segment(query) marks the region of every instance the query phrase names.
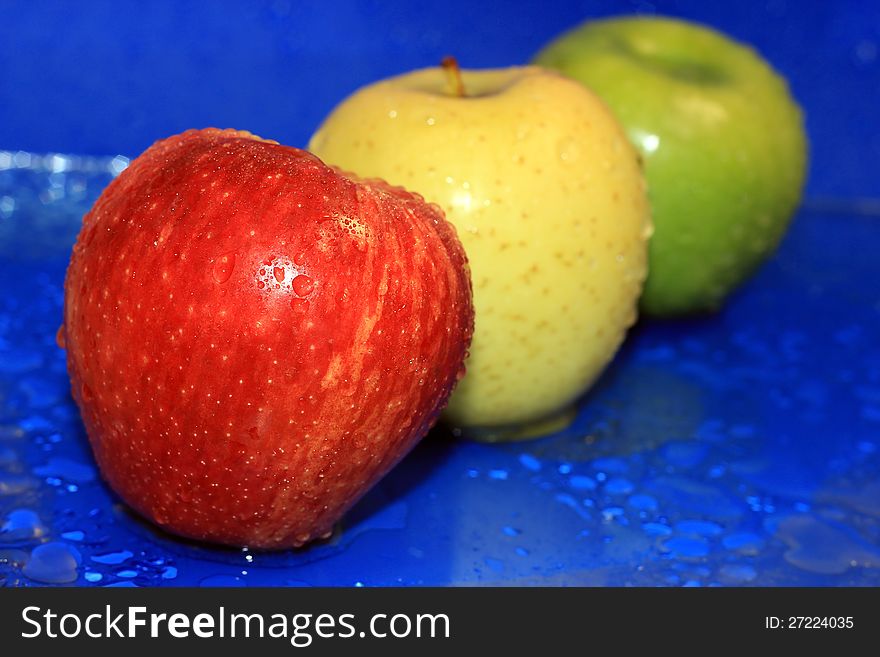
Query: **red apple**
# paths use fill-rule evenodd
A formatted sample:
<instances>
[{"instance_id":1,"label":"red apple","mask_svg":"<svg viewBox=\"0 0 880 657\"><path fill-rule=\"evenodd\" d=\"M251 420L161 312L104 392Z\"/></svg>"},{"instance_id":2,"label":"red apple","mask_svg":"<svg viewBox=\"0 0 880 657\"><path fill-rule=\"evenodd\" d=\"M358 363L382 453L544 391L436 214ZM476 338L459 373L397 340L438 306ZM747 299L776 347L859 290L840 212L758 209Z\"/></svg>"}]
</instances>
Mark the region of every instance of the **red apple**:
<instances>
[{"instance_id":1,"label":"red apple","mask_svg":"<svg viewBox=\"0 0 880 657\"><path fill-rule=\"evenodd\" d=\"M311 154L236 130L189 131L154 144L110 184L86 216L66 275L63 334L72 386L100 471L111 486L131 507L171 532L196 539L262 548L294 547L327 535L344 512L412 448L434 423L461 374L474 322L467 260L454 231L440 211L417 196L379 181L358 181L327 166Z\"/></svg>"}]
</instances>

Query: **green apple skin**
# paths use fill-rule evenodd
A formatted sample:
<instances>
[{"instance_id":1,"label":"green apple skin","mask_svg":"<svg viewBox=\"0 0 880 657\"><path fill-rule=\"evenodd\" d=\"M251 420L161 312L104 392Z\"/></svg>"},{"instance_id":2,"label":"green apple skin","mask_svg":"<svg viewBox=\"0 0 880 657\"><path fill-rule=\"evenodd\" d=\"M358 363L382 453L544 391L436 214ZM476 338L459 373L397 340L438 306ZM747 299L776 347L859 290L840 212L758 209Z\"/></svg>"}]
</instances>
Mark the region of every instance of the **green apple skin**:
<instances>
[{"instance_id":1,"label":"green apple skin","mask_svg":"<svg viewBox=\"0 0 880 657\"><path fill-rule=\"evenodd\" d=\"M551 430L574 400L589 387L615 353L633 320L646 274L647 242L651 232L650 209L637 153L608 107L578 82L537 66L461 72L465 97L454 95L442 68L422 69L363 87L337 106L312 138L308 148L326 162L366 178L377 177L416 192L440 206L456 229L469 258L474 288L475 330L465 375L454 392L446 413L447 422L465 428L468 437L486 440L525 438Z\"/></svg>"},{"instance_id":2,"label":"green apple skin","mask_svg":"<svg viewBox=\"0 0 880 657\"><path fill-rule=\"evenodd\" d=\"M712 311L776 249L800 201L806 172L807 143L801 110L789 92L786 81L752 49L706 27L680 20L656 17L624 17L586 22L556 39L536 56L535 63L560 71L593 89L613 110L644 159L655 230L649 249L650 270L641 302L642 312L653 315L678 315Z\"/></svg>"}]
</instances>

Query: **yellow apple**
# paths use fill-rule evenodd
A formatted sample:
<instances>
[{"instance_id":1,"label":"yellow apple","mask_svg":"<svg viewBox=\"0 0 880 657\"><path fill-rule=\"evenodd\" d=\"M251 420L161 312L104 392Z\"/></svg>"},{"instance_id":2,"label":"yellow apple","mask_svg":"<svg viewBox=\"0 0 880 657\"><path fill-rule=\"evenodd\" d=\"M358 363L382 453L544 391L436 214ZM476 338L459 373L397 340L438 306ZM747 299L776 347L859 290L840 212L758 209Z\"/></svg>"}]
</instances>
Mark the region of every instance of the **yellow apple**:
<instances>
[{"instance_id":1,"label":"yellow apple","mask_svg":"<svg viewBox=\"0 0 880 657\"><path fill-rule=\"evenodd\" d=\"M489 429L473 432L486 439L509 439L511 427L551 426L592 383L613 356L636 315L637 302L646 276L647 242L651 232L650 214L640 162L624 131L604 104L581 84L536 66L472 71L437 67L412 72L364 87L342 102L328 117L312 138L308 148L328 163L364 177L378 177L418 193L441 206L458 231L470 261L474 288L475 330L466 374L451 399L446 418L458 426Z\"/></svg>"}]
</instances>

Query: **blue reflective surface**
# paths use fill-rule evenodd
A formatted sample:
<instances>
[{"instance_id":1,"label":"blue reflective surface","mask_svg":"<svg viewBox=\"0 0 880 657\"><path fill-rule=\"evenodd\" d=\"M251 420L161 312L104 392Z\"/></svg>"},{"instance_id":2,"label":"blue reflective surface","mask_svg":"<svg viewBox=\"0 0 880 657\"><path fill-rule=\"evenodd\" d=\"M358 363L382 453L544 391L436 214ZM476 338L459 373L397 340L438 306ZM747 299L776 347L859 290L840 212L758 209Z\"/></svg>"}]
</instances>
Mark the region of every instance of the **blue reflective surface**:
<instances>
[{"instance_id":1,"label":"blue reflective surface","mask_svg":"<svg viewBox=\"0 0 880 657\"><path fill-rule=\"evenodd\" d=\"M46 3L39 0L11 0L0 6L0 585L160 586L469 585L880 585L880 339L880 113L880 3L846 0L832 3L773 0L727 4L689 0L562 2L448 0L437 4L343 0L337 3L257 2ZM787 78L805 110L812 148L808 198L780 251L717 315L691 320L640 322L601 381L580 403L575 423L565 431L525 444L488 445L459 440L439 427L353 510L330 540L303 550L270 554L215 548L171 538L129 513L99 479L69 390L62 351L56 345L65 268L82 216L110 179L154 140L194 126L238 127L300 147L334 104L363 84L456 55L466 68L523 64L549 39L587 17L633 12L673 14L705 22L757 47ZM124 154L105 158L53 155L47 153Z\"/></svg>"},{"instance_id":2,"label":"blue reflective surface","mask_svg":"<svg viewBox=\"0 0 880 657\"><path fill-rule=\"evenodd\" d=\"M0 151L0 585L26 586L69 584L103 586L186 585L254 586L494 584L531 585L880 585L880 286L880 218L854 206L809 204L800 212L778 255L716 315L692 320L640 322L601 381L581 403L573 426L535 442L490 445L458 440L439 427L350 513L331 540L307 549L270 554L216 548L175 539L132 516L100 481L70 395L62 351L54 343L61 316L63 275L81 217L126 159L45 157Z\"/></svg>"},{"instance_id":3,"label":"blue reflective surface","mask_svg":"<svg viewBox=\"0 0 880 657\"><path fill-rule=\"evenodd\" d=\"M411 69L437 65L444 55L456 55L464 67L496 67L527 63L546 42L585 18L634 12L667 14L704 22L754 46L789 79L795 96L804 105L812 147L812 165L808 189L810 196L880 197L880 53L880 4L874 0L746 0L735 2L707 2L703 0L504 0L452 0L417 2L402 0L337 0L325 3L290 0L225 0L221 2L183 2L172 0L61 3L44 0L5 0L0 7L0 149L51 152L137 155L155 140L193 127L242 128L289 145L304 146L327 112L358 87Z\"/></svg>"}]
</instances>

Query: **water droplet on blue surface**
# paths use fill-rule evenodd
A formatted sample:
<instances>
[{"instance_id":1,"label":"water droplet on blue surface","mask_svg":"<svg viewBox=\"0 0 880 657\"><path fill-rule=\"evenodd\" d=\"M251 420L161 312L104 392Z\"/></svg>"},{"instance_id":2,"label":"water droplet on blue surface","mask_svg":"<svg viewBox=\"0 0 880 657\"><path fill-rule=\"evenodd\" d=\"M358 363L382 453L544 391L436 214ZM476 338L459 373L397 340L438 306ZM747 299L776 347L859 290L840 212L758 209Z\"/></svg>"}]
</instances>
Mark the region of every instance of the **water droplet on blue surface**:
<instances>
[{"instance_id":1,"label":"water droplet on blue surface","mask_svg":"<svg viewBox=\"0 0 880 657\"><path fill-rule=\"evenodd\" d=\"M603 491L612 495L624 495L628 494L634 490L634 485L628 480L620 477L616 477L607 481L603 488Z\"/></svg>"},{"instance_id":2,"label":"water droplet on blue surface","mask_svg":"<svg viewBox=\"0 0 880 657\"><path fill-rule=\"evenodd\" d=\"M498 469L493 469L489 471L488 475L491 479L496 480L507 480L509 475L508 470Z\"/></svg>"},{"instance_id":3,"label":"water droplet on blue surface","mask_svg":"<svg viewBox=\"0 0 880 657\"><path fill-rule=\"evenodd\" d=\"M768 523L768 527L775 535L790 547L784 554L785 560L797 567L807 571L822 574L840 574L855 566L876 568L880 567L880 549L869 544L845 527L828 524L809 515L800 514L771 519Z\"/></svg>"},{"instance_id":4,"label":"water droplet on blue surface","mask_svg":"<svg viewBox=\"0 0 880 657\"><path fill-rule=\"evenodd\" d=\"M28 578L38 582L50 584L61 584L74 582L78 576L77 569L82 560L79 552L73 547L61 542L51 542L36 547L32 552L28 561L22 569L22 573Z\"/></svg>"},{"instance_id":5,"label":"water droplet on blue surface","mask_svg":"<svg viewBox=\"0 0 880 657\"><path fill-rule=\"evenodd\" d=\"M644 511L652 511L658 509L658 504L655 498L649 495L643 494L636 494L631 496L628 500L629 505L636 509Z\"/></svg>"},{"instance_id":6,"label":"water droplet on blue surface","mask_svg":"<svg viewBox=\"0 0 880 657\"><path fill-rule=\"evenodd\" d=\"M510 526L506 526L502 528L502 532L506 535L512 537L519 536L522 532L518 529L514 528Z\"/></svg>"},{"instance_id":7,"label":"water droplet on blue surface","mask_svg":"<svg viewBox=\"0 0 880 657\"><path fill-rule=\"evenodd\" d=\"M77 462L70 459L58 457L52 457L46 465L40 466L33 469L34 473L40 476L56 478L60 478L72 482L81 484L90 482L94 480L96 475L95 468L89 464Z\"/></svg>"},{"instance_id":8,"label":"water droplet on blue surface","mask_svg":"<svg viewBox=\"0 0 880 657\"><path fill-rule=\"evenodd\" d=\"M568 494L560 493L556 495L554 499L564 505L570 508L574 511L582 518L586 520L590 520L590 515L575 498Z\"/></svg>"},{"instance_id":9,"label":"water droplet on blue surface","mask_svg":"<svg viewBox=\"0 0 880 657\"><path fill-rule=\"evenodd\" d=\"M662 454L665 460L671 464L682 467L692 467L700 463L707 453L707 446L701 443L692 441L693 442L678 442L670 443L663 447Z\"/></svg>"},{"instance_id":10,"label":"water droplet on blue surface","mask_svg":"<svg viewBox=\"0 0 880 657\"><path fill-rule=\"evenodd\" d=\"M33 479L22 475L12 474L0 472L0 496L7 496L18 495L30 489L35 487L35 483Z\"/></svg>"},{"instance_id":11,"label":"water droplet on blue surface","mask_svg":"<svg viewBox=\"0 0 880 657\"><path fill-rule=\"evenodd\" d=\"M759 553L764 546L764 540L756 534L749 532L736 532L728 535L722 538L722 544L726 549L735 551L741 554L748 555L755 555Z\"/></svg>"},{"instance_id":12,"label":"water droplet on blue surface","mask_svg":"<svg viewBox=\"0 0 880 657\"><path fill-rule=\"evenodd\" d=\"M590 477L582 475L574 475L569 478L569 483L571 487L580 490L594 490L597 486L596 481Z\"/></svg>"},{"instance_id":13,"label":"water droplet on blue surface","mask_svg":"<svg viewBox=\"0 0 880 657\"><path fill-rule=\"evenodd\" d=\"M138 571L129 569L125 569L116 572L115 574L119 577L129 579L134 578L138 576Z\"/></svg>"},{"instance_id":14,"label":"water droplet on blue surface","mask_svg":"<svg viewBox=\"0 0 880 657\"><path fill-rule=\"evenodd\" d=\"M687 534L691 534L708 537L712 536L716 536L722 533L723 529L719 524L710 521L694 520L685 520L675 523L674 528L676 532Z\"/></svg>"},{"instance_id":15,"label":"water droplet on blue surface","mask_svg":"<svg viewBox=\"0 0 880 657\"><path fill-rule=\"evenodd\" d=\"M648 535L657 536L669 536L672 532L671 527L660 523L650 522L642 524L642 528Z\"/></svg>"},{"instance_id":16,"label":"water droplet on blue surface","mask_svg":"<svg viewBox=\"0 0 880 657\"><path fill-rule=\"evenodd\" d=\"M91 560L98 563L109 565L117 565L122 563L133 556L133 552L126 550L122 550L120 551L115 551L91 556Z\"/></svg>"},{"instance_id":17,"label":"water droplet on blue surface","mask_svg":"<svg viewBox=\"0 0 880 657\"><path fill-rule=\"evenodd\" d=\"M213 575L202 579L199 584L200 587L246 587L247 585L245 581L239 576L227 575Z\"/></svg>"},{"instance_id":18,"label":"water droplet on blue surface","mask_svg":"<svg viewBox=\"0 0 880 657\"><path fill-rule=\"evenodd\" d=\"M540 460L533 456L529 454L521 454L519 458L520 463L527 469L531 471L536 472L541 469L541 464Z\"/></svg>"},{"instance_id":19,"label":"water droplet on blue surface","mask_svg":"<svg viewBox=\"0 0 880 657\"><path fill-rule=\"evenodd\" d=\"M504 570L504 565L502 561L498 559L490 557L484 557L484 563L491 569L497 573L502 573Z\"/></svg>"},{"instance_id":20,"label":"water droplet on blue surface","mask_svg":"<svg viewBox=\"0 0 880 657\"><path fill-rule=\"evenodd\" d=\"M747 564L725 564L720 568L719 575L723 578L735 582L746 582L753 581L757 576L756 570L751 566Z\"/></svg>"},{"instance_id":21,"label":"water droplet on blue surface","mask_svg":"<svg viewBox=\"0 0 880 657\"><path fill-rule=\"evenodd\" d=\"M607 507L602 510L603 521L609 522L615 519L624 515L624 509L620 507Z\"/></svg>"},{"instance_id":22,"label":"water droplet on blue surface","mask_svg":"<svg viewBox=\"0 0 880 657\"><path fill-rule=\"evenodd\" d=\"M726 470L726 466L722 465L717 465L711 467L708 472L708 476L711 478L720 478L725 474Z\"/></svg>"},{"instance_id":23,"label":"water droplet on blue surface","mask_svg":"<svg viewBox=\"0 0 880 657\"><path fill-rule=\"evenodd\" d=\"M26 564L30 556L27 551L12 548L14 549L0 549L0 565L8 565L15 568L19 568Z\"/></svg>"},{"instance_id":24,"label":"water droplet on blue surface","mask_svg":"<svg viewBox=\"0 0 880 657\"><path fill-rule=\"evenodd\" d=\"M54 424L44 417L40 415L31 415L18 422L19 427L25 432L51 432L55 430Z\"/></svg>"},{"instance_id":25,"label":"water droplet on blue surface","mask_svg":"<svg viewBox=\"0 0 880 657\"><path fill-rule=\"evenodd\" d=\"M103 574L92 571L84 573L84 577L88 582L93 583L100 582L103 578Z\"/></svg>"},{"instance_id":26,"label":"water droplet on blue surface","mask_svg":"<svg viewBox=\"0 0 880 657\"><path fill-rule=\"evenodd\" d=\"M709 554L709 544L704 538L682 537L674 536L663 541L662 546L663 550L670 553L674 558L685 559L698 558L703 557Z\"/></svg>"},{"instance_id":27,"label":"water droplet on blue surface","mask_svg":"<svg viewBox=\"0 0 880 657\"><path fill-rule=\"evenodd\" d=\"M615 457L606 457L593 460L591 464L595 469L616 474L622 474L627 472L629 468L628 464L625 460Z\"/></svg>"},{"instance_id":28,"label":"water droplet on blue surface","mask_svg":"<svg viewBox=\"0 0 880 657\"><path fill-rule=\"evenodd\" d=\"M163 569L161 574L161 578L167 580L176 578L178 574L177 568L173 566L168 566Z\"/></svg>"},{"instance_id":29,"label":"water droplet on blue surface","mask_svg":"<svg viewBox=\"0 0 880 657\"><path fill-rule=\"evenodd\" d=\"M7 514L6 518L2 526L0 526L0 541L9 543L29 540L41 537L46 533L46 529L41 522L37 513L29 509L15 509Z\"/></svg>"}]
</instances>

